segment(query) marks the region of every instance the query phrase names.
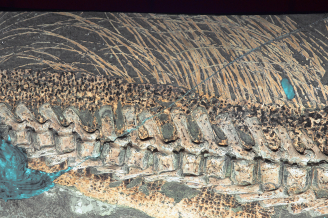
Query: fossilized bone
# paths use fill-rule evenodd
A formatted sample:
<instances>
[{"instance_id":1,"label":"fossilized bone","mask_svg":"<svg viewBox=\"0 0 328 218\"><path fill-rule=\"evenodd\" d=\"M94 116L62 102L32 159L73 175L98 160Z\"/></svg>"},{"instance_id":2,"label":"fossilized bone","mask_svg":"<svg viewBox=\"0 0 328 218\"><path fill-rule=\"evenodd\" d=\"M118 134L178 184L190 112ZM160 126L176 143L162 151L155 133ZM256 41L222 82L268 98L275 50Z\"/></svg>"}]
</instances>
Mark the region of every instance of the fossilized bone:
<instances>
[{"instance_id":1,"label":"fossilized bone","mask_svg":"<svg viewBox=\"0 0 328 218\"><path fill-rule=\"evenodd\" d=\"M51 73L12 72L2 71L0 75L1 91L0 115L1 131L4 135L10 135L13 144L25 149L29 158L33 160L41 157L49 167L65 163L69 166L74 166L87 157L91 157L77 168L91 168L94 175L110 174L112 179L117 181L141 177L148 182L160 180L183 183L192 188L212 187L217 193L232 194L241 202L259 201L265 207L280 205L294 205L292 211L298 213L310 209L318 213L326 213L327 208L317 205L324 205L327 197L328 168L326 164L327 158L327 108L320 108L309 110L292 109L283 105L265 105L249 102L234 102L214 97L210 98L201 97L194 93L185 97L173 107L164 109L187 91L183 89L170 86L126 83L121 79L84 75L76 80L74 73ZM151 117L142 124L145 119Z\"/></svg>"}]
</instances>

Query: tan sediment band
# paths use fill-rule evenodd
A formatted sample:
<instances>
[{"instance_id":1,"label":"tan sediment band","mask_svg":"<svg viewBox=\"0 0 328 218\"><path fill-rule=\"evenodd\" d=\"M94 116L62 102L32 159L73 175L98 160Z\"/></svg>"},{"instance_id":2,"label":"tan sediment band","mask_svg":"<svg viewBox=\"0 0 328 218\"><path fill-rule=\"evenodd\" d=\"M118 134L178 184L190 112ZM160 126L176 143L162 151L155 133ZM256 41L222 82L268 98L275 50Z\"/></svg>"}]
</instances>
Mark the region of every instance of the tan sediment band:
<instances>
[{"instance_id":1,"label":"tan sediment band","mask_svg":"<svg viewBox=\"0 0 328 218\"><path fill-rule=\"evenodd\" d=\"M140 84L129 84L119 79L81 75L76 80L76 75L71 73L54 74L22 72L9 73L4 70L1 74L1 94L0 113L1 131L11 136L14 145L26 148L30 161L30 166L40 169L44 168L43 164L54 166L60 164L74 165L87 156L95 156L77 168L88 168L92 175L109 175L110 182L142 177L146 183L153 183L157 181L178 182L194 188L211 189L216 193L236 195L240 202L251 202L259 200L263 205L272 206L283 204L284 200L294 198L287 204L298 204L300 195L309 192L313 193L303 209L310 207L314 199L326 199L326 184L328 168L322 162L327 160L326 138L327 126L327 110L324 108L311 111L299 111L280 105L271 106L261 105L250 102L231 102L218 98L199 97L194 93L172 108L161 111L168 104L178 99L186 91L177 87ZM148 120L143 126L124 137L117 138L121 133L138 125L146 118L152 116L160 111L161 115ZM61 177L61 182L66 181L67 185L78 184L73 172ZM89 187L82 192L95 196L100 190L91 193ZM105 199L111 194L100 195L96 198ZM81 188L86 186L87 182L80 182ZM88 117L83 111L89 111ZM41 156L43 161L37 162Z\"/></svg>"}]
</instances>

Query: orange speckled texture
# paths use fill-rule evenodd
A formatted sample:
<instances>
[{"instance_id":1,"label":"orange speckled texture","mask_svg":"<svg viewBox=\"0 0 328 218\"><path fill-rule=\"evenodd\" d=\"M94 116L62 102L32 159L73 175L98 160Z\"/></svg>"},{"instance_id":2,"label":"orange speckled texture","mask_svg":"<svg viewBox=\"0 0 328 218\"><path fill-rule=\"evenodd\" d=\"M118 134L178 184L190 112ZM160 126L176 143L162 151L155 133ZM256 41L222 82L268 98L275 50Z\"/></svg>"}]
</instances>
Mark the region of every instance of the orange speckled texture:
<instances>
[{"instance_id":1,"label":"orange speckled texture","mask_svg":"<svg viewBox=\"0 0 328 218\"><path fill-rule=\"evenodd\" d=\"M257 203L249 203L241 205L230 195L224 195L215 193L209 188L200 189L200 193L196 196L190 199L186 198L177 203L171 198L160 192L165 182L161 181L157 181L150 183L140 184L131 188L126 187L132 180L125 181L117 187L110 187L111 182L111 178L104 175L100 176L88 173L86 169L83 170L73 170L63 175L54 181L55 183L66 186L73 186L86 195L106 202L110 204L116 204L135 208L145 212L150 216L162 218L177 217L193 217L197 218L212 217L235 217L264 218L274 214L274 208L263 208ZM64 164L60 166L52 167L47 167L41 159L29 160L29 168L41 170L47 172L54 172L58 170L67 168ZM140 185L146 185L149 191L148 195L139 190Z\"/></svg>"}]
</instances>

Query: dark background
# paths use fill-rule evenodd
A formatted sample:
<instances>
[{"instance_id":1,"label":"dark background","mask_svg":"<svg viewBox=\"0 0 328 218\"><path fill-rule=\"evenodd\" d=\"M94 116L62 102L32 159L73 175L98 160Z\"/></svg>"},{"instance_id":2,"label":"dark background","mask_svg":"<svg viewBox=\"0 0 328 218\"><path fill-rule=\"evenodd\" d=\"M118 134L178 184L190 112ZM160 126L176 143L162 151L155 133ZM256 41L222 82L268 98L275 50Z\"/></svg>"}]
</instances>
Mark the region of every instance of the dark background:
<instances>
[{"instance_id":1,"label":"dark background","mask_svg":"<svg viewBox=\"0 0 328 218\"><path fill-rule=\"evenodd\" d=\"M158 13L189 14L269 14L322 13L328 11L328 2L323 0L27 0L0 0L0 10L43 10L78 11L97 11L120 12Z\"/></svg>"}]
</instances>

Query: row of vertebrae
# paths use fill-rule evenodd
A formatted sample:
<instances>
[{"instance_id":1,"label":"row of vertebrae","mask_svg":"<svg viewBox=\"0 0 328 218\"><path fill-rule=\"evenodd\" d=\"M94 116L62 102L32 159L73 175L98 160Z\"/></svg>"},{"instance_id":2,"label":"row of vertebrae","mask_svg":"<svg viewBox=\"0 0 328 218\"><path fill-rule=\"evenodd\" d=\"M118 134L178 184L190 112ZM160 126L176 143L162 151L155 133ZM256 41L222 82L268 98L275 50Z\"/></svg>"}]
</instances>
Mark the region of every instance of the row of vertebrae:
<instances>
[{"instance_id":1,"label":"row of vertebrae","mask_svg":"<svg viewBox=\"0 0 328 218\"><path fill-rule=\"evenodd\" d=\"M37 122L28 108L23 104L18 104L13 114L4 103L0 103L0 119L3 135L9 134L13 144L26 149L29 158L45 157L47 165L51 166L62 163L67 160L71 166L81 161L86 157L93 157L78 167L92 167L94 174L112 173L116 179L125 179L142 176L151 181L160 179L183 182L192 187L215 186L218 192L234 194L239 194L241 201L248 201L284 197L301 193L310 190L316 191L316 197L326 197L328 177L328 168L324 165L318 163L328 159L304 132L296 136L306 147L304 155L295 148L295 137L292 132L280 125L273 126L265 126L265 120L262 124L257 117L232 115L228 113L219 114L214 123L210 121L206 110L200 106L187 115L174 107L171 111L166 110L159 115L154 117L150 112L145 110L137 112L134 106L117 104L115 114L111 106L103 106L95 115L98 119L101 128L92 133L85 131L77 110L73 108L66 108L62 115L70 124L66 126L61 125L60 119L49 104L42 105L38 110L46 121L42 123ZM268 135L273 143L279 144L278 149L270 149L267 135L262 130L273 129L275 134ZM123 137L118 137L123 133L134 128L150 117L147 121L136 130Z\"/></svg>"},{"instance_id":2,"label":"row of vertebrae","mask_svg":"<svg viewBox=\"0 0 328 218\"><path fill-rule=\"evenodd\" d=\"M223 112L216 116L214 122L210 120L205 108L199 106L187 114L177 108L166 110L156 116L146 110L138 110L129 104L122 107L121 102L117 102L115 114L111 105L102 106L95 114L99 124L100 128L92 133L85 131L77 109L69 107L60 115L56 114L50 104L44 104L38 109L45 122L39 123L28 108L23 104L18 105L13 114L4 103L0 103L0 110L1 122L12 129L14 144L25 147L32 153L46 147L55 147L58 154L69 153L77 150L81 158L88 156L86 150L94 151L103 147L104 142L124 143L120 146L125 148L128 144L143 150L154 150L168 154L182 149L186 152L197 155L204 153L221 156L229 155L238 159L252 160L257 156L274 162L285 161L306 166L308 162L315 163L328 159L317 146L318 142L314 142L301 128L292 128L290 124L285 126L271 122L247 113L238 113L243 109L236 108L237 113ZM64 118L69 125L64 127L61 122ZM314 128L307 130L310 134ZM128 137L119 137L128 134Z\"/></svg>"}]
</instances>

